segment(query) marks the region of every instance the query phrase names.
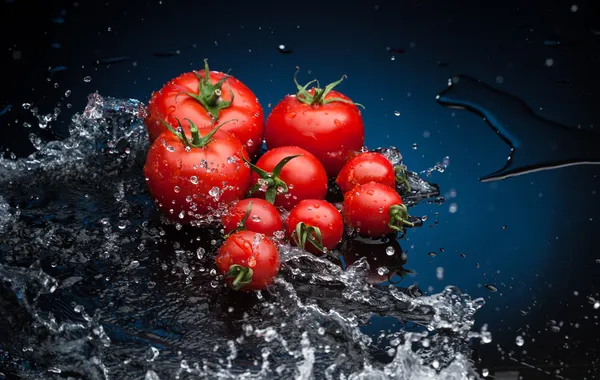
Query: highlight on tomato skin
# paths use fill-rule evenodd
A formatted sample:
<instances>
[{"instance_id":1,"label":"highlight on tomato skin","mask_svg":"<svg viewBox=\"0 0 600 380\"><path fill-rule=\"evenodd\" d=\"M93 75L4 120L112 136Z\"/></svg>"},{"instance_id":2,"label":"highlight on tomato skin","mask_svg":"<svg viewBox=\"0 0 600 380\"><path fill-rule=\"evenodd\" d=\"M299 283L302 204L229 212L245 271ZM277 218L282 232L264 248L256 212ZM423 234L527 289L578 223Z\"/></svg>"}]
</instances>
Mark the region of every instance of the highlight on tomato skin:
<instances>
[{"instance_id":1,"label":"highlight on tomato skin","mask_svg":"<svg viewBox=\"0 0 600 380\"><path fill-rule=\"evenodd\" d=\"M321 254L329 252L338 246L342 239L344 229L344 225L342 216L336 207L330 203L324 200L314 199L307 199L300 202L292 209L286 221L286 235L290 243L314 254Z\"/></svg>"},{"instance_id":2,"label":"highlight on tomato skin","mask_svg":"<svg viewBox=\"0 0 600 380\"><path fill-rule=\"evenodd\" d=\"M250 169L243 164L247 154L239 140L232 135L219 129L199 147L188 146L181 137L170 131L162 133L149 148L143 170L149 192L159 210L169 219L176 222L187 223L200 219L220 208L221 204L243 198L249 188ZM207 137L215 129L200 129L196 131L201 136Z\"/></svg>"},{"instance_id":3,"label":"highlight on tomato skin","mask_svg":"<svg viewBox=\"0 0 600 380\"><path fill-rule=\"evenodd\" d=\"M327 194L328 186L327 175L323 166L315 156L306 150L296 146L286 146L269 150L259 158L255 165L250 164L252 169L250 195L269 200L271 194L274 199L274 206L290 210L304 199L324 199ZM274 173L279 164L282 171Z\"/></svg>"},{"instance_id":4,"label":"highlight on tomato skin","mask_svg":"<svg viewBox=\"0 0 600 380\"><path fill-rule=\"evenodd\" d=\"M356 155L349 160L343 167L337 177L336 182L342 191L344 193L351 190L354 186L367 183L372 181L386 185L395 188L396 184L396 174L393 165L385 156L380 153L372 152L364 152Z\"/></svg>"},{"instance_id":5,"label":"highlight on tomato skin","mask_svg":"<svg viewBox=\"0 0 600 380\"><path fill-rule=\"evenodd\" d=\"M235 231L242 230L247 230L264 234L270 237L274 236L279 231L283 231L284 229L280 213L275 206L263 199L257 198L247 198L242 200L232 202L221 216L221 222L225 234L229 234Z\"/></svg>"},{"instance_id":6,"label":"highlight on tomato skin","mask_svg":"<svg viewBox=\"0 0 600 380\"><path fill-rule=\"evenodd\" d=\"M394 234L400 233L404 234L406 227L415 227L414 223L410 222L408 212L406 207L403 203L401 196L392 188L386 185L374 182L370 182L365 184L357 185L351 190L345 193L343 207L343 216L346 223L349 227L355 230L359 235L364 237L379 238Z\"/></svg>"},{"instance_id":7,"label":"highlight on tomato skin","mask_svg":"<svg viewBox=\"0 0 600 380\"><path fill-rule=\"evenodd\" d=\"M263 234L245 230L233 233L224 242L220 248L215 258L216 265L222 275L224 275L226 280L232 289L246 291L261 290L272 284L279 272L281 263L279 252L275 244L267 237Z\"/></svg>"},{"instance_id":8,"label":"highlight on tomato skin","mask_svg":"<svg viewBox=\"0 0 600 380\"><path fill-rule=\"evenodd\" d=\"M144 121L148 132L150 141L153 142L162 133L167 130L160 120L164 120L174 129L178 127L178 120L181 121L182 128L189 134L190 126L188 119L193 122L200 128L209 127L227 120L236 120L224 126L223 130L237 137L246 148L251 159L256 158L260 151L264 133L264 111L257 97L245 84L231 75L218 71L210 71L206 60L204 70L188 72L182 74L170 80L158 91L153 92L148 103L147 116ZM207 81L206 72L209 77Z\"/></svg>"}]
</instances>

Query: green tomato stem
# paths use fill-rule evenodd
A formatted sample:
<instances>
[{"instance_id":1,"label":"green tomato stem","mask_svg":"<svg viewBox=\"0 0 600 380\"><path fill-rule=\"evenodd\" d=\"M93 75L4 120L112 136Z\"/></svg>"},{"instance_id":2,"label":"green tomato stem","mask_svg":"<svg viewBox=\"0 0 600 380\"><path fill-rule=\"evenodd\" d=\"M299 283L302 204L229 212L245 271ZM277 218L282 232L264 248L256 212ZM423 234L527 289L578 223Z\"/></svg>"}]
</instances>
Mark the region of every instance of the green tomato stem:
<instances>
[{"instance_id":1,"label":"green tomato stem","mask_svg":"<svg viewBox=\"0 0 600 380\"><path fill-rule=\"evenodd\" d=\"M252 280L253 271L251 268L240 266L242 265L233 264L235 265L231 265L229 270L225 276L228 278L232 278L234 279L231 284L231 286L235 291L239 290L250 283Z\"/></svg>"},{"instance_id":2,"label":"green tomato stem","mask_svg":"<svg viewBox=\"0 0 600 380\"><path fill-rule=\"evenodd\" d=\"M393 230L401 233L401 237L405 235L406 227L415 227L414 223L409 221L409 216L407 208L405 204L394 205L389 208L389 212L390 220L387 226Z\"/></svg>"},{"instance_id":3,"label":"green tomato stem","mask_svg":"<svg viewBox=\"0 0 600 380\"><path fill-rule=\"evenodd\" d=\"M277 195L286 193L290 190L285 182L279 178L279 177L284 166L291 160L303 155L299 154L297 155L287 156L280 161L274 168L272 172L268 172L253 164L243 156L242 156L245 163L249 165L252 171L256 173L264 182L253 185L248 192L249 196L259 191L262 186L266 184L265 200L272 204L274 204ZM281 191L277 190L281 188Z\"/></svg>"},{"instance_id":4,"label":"green tomato stem","mask_svg":"<svg viewBox=\"0 0 600 380\"><path fill-rule=\"evenodd\" d=\"M340 79L325 86L325 88L320 88L319 81L313 80L302 86L297 82L297 74L300 70L298 66L294 76L294 82L297 88L296 98L303 103L312 106L317 106L327 104L334 102L340 102L365 108L362 104L356 103L340 98L330 98L326 99L326 97L329 93L332 90L344 80L348 77L344 74ZM317 85L312 96L308 91L307 88L316 81Z\"/></svg>"}]
</instances>

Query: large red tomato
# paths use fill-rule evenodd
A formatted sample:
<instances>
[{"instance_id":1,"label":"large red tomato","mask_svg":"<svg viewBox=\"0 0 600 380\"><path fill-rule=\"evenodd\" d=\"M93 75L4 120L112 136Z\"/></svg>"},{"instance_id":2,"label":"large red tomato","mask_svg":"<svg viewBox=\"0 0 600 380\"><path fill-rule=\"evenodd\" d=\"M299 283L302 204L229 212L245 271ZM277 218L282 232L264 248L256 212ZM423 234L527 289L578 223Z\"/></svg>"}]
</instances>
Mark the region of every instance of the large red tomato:
<instances>
[{"instance_id":1,"label":"large red tomato","mask_svg":"<svg viewBox=\"0 0 600 380\"><path fill-rule=\"evenodd\" d=\"M372 181L384 184L389 186L395 189L396 183L396 174L393 165L386 157L379 153L373 152L366 152L357 155L348 161L344 166L338 175L336 181L343 193L347 192L357 185L367 183Z\"/></svg>"},{"instance_id":2,"label":"large red tomato","mask_svg":"<svg viewBox=\"0 0 600 380\"><path fill-rule=\"evenodd\" d=\"M164 85L160 90L153 93L148 105L148 115L145 121L151 142L167 129L160 120L165 120L172 128L177 128L179 119L184 130L189 133L189 119L200 128L210 126L216 121L236 120L224 126L223 130L232 134L244 144L251 158L256 157L261 148L264 130L264 115L262 107L253 92L239 80L222 72L208 70L208 65L205 60L205 69L198 72L187 72L173 79Z\"/></svg>"},{"instance_id":3,"label":"large red tomato","mask_svg":"<svg viewBox=\"0 0 600 380\"><path fill-rule=\"evenodd\" d=\"M290 210L303 199L324 199L327 193L328 185L326 172L319 160L308 151L298 147L291 146L276 148L268 151L257 161L256 165L250 165L253 171L251 178L251 192L253 196L263 198L277 206Z\"/></svg>"},{"instance_id":4,"label":"large red tomato","mask_svg":"<svg viewBox=\"0 0 600 380\"><path fill-rule=\"evenodd\" d=\"M225 131L214 129L197 129L194 124L191 129L192 140L182 134L168 131L160 135L149 148L144 171L148 188L159 209L172 221L187 222L200 218L219 208L220 204L243 198L249 187L250 170L242 161L247 158L247 153L238 139Z\"/></svg>"},{"instance_id":5,"label":"large red tomato","mask_svg":"<svg viewBox=\"0 0 600 380\"><path fill-rule=\"evenodd\" d=\"M357 105L342 93L332 90L333 87L341 82L343 78L323 88L313 88L306 90L307 85L303 87L299 85L294 77L298 90L297 94L285 96L273 109L267 119L265 127L265 139L268 149L284 146L298 146L314 154L321 161L329 177L335 177L346 162L351 151L358 151L362 149L364 142L364 125L362 117Z\"/></svg>"}]
</instances>

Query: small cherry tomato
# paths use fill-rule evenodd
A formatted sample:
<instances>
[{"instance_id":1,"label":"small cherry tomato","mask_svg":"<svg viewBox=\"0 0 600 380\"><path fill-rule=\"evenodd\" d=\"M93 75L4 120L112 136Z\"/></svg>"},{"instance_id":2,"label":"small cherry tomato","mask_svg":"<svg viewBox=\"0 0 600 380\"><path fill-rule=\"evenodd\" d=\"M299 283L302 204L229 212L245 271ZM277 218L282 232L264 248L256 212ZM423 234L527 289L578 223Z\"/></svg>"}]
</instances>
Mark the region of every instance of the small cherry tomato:
<instances>
[{"instance_id":1,"label":"small cherry tomato","mask_svg":"<svg viewBox=\"0 0 600 380\"><path fill-rule=\"evenodd\" d=\"M345 193L343 207L343 214L346 224L350 227L356 230L359 235L365 237L379 238L390 234L400 232L404 235L405 227L414 227L414 224L409 221L409 217L407 209L398 193L392 188L386 185L374 182L370 182L365 184L357 185L351 190Z\"/></svg>"},{"instance_id":2,"label":"small cherry tomato","mask_svg":"<svg viewBox=\"0 0 600 380\"><path fill-rule=\"evenodd\" d=\"M242 290L247 291L263 289L270 285L277 276L280 269L280 257L278 249L273 242L263 234L250 231L239 231L229 236L220 248L215 259L217 267L227 280L231 287L235 290Z\"/></svg>"},{"instance_id":3,"label":"small cherry tomato","mask_svg":"<svg viewBox=\"0 0 600 380\"><path fill-rule=\"evenodd\" d=\"M224 228L224 233L228 234L234 231L246 230L264 234L270 237L274 235L276 231L283 231L283 225L280 214L275 206L263 199L257 198L249 198L233 202L225 213L222 215L221 222Z\"/></svg>"},{"instance_id":4,"label":"small cherry tomato","mask_svg":"<svg viewBox=\"0 0 600 380\"><path fill-rule=\"evenodd\" d=\"M342 216L336 207L327 201L315 199L303 200L291 210L286 222L286 231L291 243L312 253L317 254L327 253L335 248L341 241L344 229L344 225Z\"/></svg>"},{"instance_id":5,"label":"small cherry tomato","mask_svg":"<svg viewBox=\"0 0 600 380\"><path fill-rule=\"evenodd\" d=\"M306 150L295 146L276 148L268 151L253 165L248 162L253 172L251 176L251 187L249 193L256 197L264 198L276 206L290 210L303 199L324 199L327 193L328 185L327 175L323 166L315 156Z\"/></svg>"},{"instance_id":6,"label":"small cherry tomato","mask_svg":"<svg viewBox=\"0 0 600 380\"><path fill-rule=\"evenodd\" d=\"M379 183L395 188L396 184L396 176L393 165L386 157L379 153L371 152L365 152L357 155L348 161L341 170L337 177L336 182L342 191L344 193L350 190L356 185L363 184L373 181Z\"/></svg>"}]
</instances>

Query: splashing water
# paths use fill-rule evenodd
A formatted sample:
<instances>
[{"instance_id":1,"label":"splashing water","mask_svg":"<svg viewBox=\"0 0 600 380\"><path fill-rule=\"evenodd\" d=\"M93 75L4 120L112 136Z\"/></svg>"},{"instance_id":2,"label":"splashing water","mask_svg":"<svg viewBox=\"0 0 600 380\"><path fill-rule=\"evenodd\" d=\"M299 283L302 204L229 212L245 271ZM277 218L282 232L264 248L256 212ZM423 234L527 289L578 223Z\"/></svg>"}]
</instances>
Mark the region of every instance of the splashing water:
<instances>
[{"instance_id":1,"label":"splashing water","mask_svg":"<svg viewBox=\"0 0 600 380\"><path fill-rule=\"evenodd\" d=\"M141 172L148 144L142 121L146 109L140 101L115 99L92 94L84 111L73 116L69 137L61 141L39 142L35 154L19 160L0 158L0 336L7 337L0 344L0 376L40 379L78 378L97 379L143 378L150 380L171 378L280 379L479 379L470 359L470 340L483 337L472 331L475 313L484 304L451 287L438 294L424 296L415 285L403 289L391 276L406 261L396 241L369 245L370 250L380 246L384 256L401 262L394 270L371 267L368 255L341 266L336 262L281 244L282 273L270 289L254 294L236 293L223 286L222 278L215 269L212 258L222 239L217 228L191 228L164 222L148 195ZM408 205L439 196L439 188L409 171L410 193L405 195ZM365 326L373 315L396 319L403 330L378 335L365 331ZM402 156L394 147L380 149L396 164L401 164ZM390 271L389 282L381 277Z\"/></svg>"}]
</instances>

